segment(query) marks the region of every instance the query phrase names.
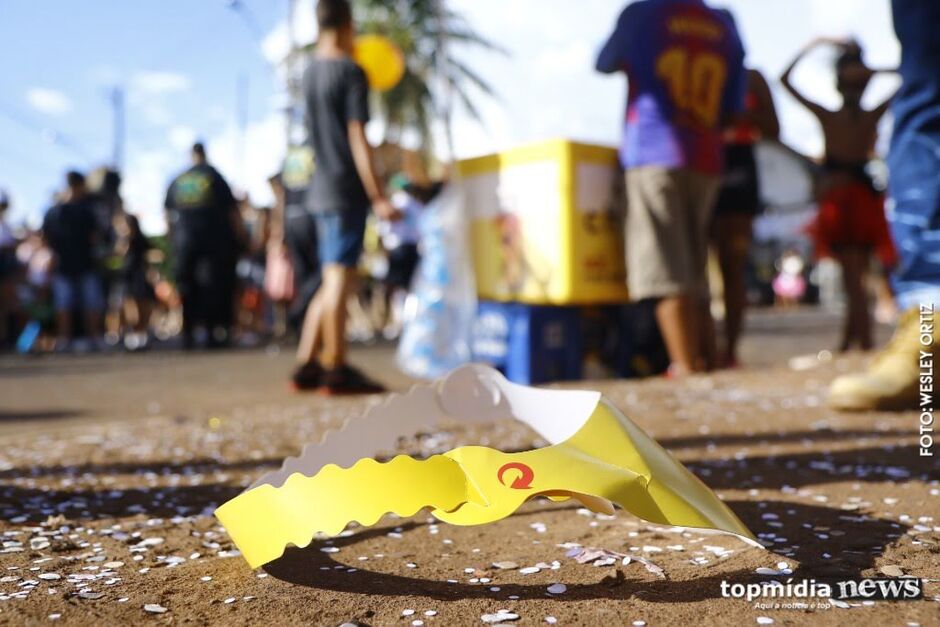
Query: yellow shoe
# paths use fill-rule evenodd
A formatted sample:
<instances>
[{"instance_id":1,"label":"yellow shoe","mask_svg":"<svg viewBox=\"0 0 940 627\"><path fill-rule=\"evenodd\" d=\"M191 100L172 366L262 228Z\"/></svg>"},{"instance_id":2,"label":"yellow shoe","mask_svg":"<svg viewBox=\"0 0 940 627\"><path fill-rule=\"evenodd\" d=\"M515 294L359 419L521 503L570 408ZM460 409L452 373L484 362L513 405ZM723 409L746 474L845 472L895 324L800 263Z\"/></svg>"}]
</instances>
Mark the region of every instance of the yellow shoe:
<instances>
[{"instance_id":1,"label":"yellow shoe","mask_svg":"<svg viewBox=\"0 0 940 627\"><path fill-rule=\"evenodd\" d=\"M905 312L899 320L897 328L890 342L874 359L866 372L841 376L831 384L828 400L829 407L842 410L894 410L917 409L919 402L919 383L921 350L934 355L938 352L935 347L940 343L940 330L937 325L937 313L929 314L923 318L917 308ZM932 343L922 344L922 332L932 336Z\"/></svg>"}]
</instances>

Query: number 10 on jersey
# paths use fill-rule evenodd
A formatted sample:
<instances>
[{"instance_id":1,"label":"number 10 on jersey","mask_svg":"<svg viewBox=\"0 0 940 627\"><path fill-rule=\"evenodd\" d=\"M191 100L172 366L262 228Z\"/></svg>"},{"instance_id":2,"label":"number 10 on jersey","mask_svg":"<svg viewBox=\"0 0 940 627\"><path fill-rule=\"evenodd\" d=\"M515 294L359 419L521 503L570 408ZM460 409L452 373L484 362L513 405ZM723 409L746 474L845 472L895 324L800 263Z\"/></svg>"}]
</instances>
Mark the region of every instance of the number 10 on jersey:
<instances>
[{"instance_id":1,"label":"number 10 on jersey","mask_svg":"<svg viewBox=\"0 0 940 627\"><path fill-rule=\"evenodd\" d=\"M678 111L691 115L695 122L710 128L716 127L724 87L727 76L726 64L722 57L712 52L691 52L681 47L672 47L663 52L656 61L656 75L665 81L674 104Z\"/></svg>"}]
</instances>

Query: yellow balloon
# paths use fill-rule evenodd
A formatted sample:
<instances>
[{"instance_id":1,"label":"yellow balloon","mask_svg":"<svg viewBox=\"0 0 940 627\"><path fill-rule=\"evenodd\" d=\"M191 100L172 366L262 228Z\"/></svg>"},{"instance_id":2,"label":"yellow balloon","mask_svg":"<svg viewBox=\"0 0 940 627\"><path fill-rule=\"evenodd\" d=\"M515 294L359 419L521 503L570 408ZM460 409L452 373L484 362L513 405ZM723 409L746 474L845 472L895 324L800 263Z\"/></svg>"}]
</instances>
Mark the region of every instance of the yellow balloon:
<instances>
[{"instance_id":1,"label":"yellow balloon","mask_svg":"<svg viewBox=\"0 0 940 627\"><path fill-rule=\"evenodd\" d=\"M373 90L383 92L394 88L401 80L405 71L405 60L402 51L390 40L383 36L375 34L366 34L356 38L354 59L363 69Z\"/></svg>"}]
</instances>

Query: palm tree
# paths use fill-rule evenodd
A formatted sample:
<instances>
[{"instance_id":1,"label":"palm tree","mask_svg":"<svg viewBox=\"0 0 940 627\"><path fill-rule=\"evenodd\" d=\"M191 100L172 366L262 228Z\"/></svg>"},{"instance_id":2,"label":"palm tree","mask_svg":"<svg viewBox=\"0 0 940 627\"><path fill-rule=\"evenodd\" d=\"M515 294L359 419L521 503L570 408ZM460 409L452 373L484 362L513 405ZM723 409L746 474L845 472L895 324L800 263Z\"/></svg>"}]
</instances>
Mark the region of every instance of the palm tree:
<instances>
[{"instance_id":1,"label":"palm tree","mask_svg":"<svg viewBox=\"0 0 940 627\"><path fill-rule=\"evenodd\" d=\"M492 86L485 79L452 54L453 44L478 47L483 50L505 54L505 50L473 30L461 15L446 7L445 0L354 0L359 32L383 34L401 48L406 61L406 70L401 82L389 91L376 96L378 107L387 123L386 140L395 141L404 129L412 128L419 133L425 152L432 149L431 122L438 116L449 126L451 98L461 103L472 118L481 122L481 117L475 101L475 95L495 97Z\"/></svg>"}]
</instances>

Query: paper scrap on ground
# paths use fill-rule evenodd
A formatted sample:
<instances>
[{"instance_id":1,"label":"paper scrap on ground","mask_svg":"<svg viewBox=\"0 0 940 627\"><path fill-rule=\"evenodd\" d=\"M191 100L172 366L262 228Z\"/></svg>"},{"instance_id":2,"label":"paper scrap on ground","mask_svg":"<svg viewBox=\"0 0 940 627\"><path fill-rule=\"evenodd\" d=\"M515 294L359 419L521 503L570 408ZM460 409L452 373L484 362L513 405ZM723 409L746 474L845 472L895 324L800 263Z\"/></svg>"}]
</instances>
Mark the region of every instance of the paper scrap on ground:
<instances>
[{"instance_id":1,"label":"paper scrap on ground","mask_svg":"<svg viewBox=\"0 0 940 627\"><path fill-rule=\"evenodd\" d=\"M558 501L573 497L594 512L612 514L614 503L648 522L728 532L758 546L752 534L715 494L597 392L538 389L512 384L490 367L472 365L462 367L435 383L417 386L405 395L394 395L359 418L351 418L340 430L327 433L321 442L308 445L299 457L288 458L279 470L266 474L242 494L218 508L215 513L252 568L277 559L288 545L306 546L317 532L335 536L354 520L368 527L389 511L407 517L428 506L436 518L457 525L478 525L511 516L526 500L542 495ZM447 420L480 424L510 417L528 425L551 445L540 449L509 454L482 446L466 446L420 461L402 455L382 464L368 456L394 450L398 440Z\"/></svg>"}]
</instances>

